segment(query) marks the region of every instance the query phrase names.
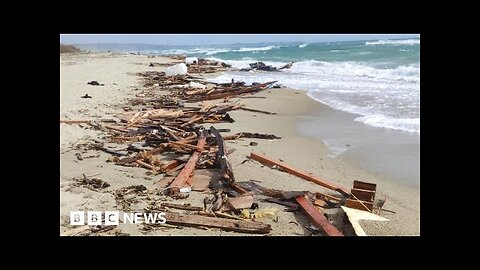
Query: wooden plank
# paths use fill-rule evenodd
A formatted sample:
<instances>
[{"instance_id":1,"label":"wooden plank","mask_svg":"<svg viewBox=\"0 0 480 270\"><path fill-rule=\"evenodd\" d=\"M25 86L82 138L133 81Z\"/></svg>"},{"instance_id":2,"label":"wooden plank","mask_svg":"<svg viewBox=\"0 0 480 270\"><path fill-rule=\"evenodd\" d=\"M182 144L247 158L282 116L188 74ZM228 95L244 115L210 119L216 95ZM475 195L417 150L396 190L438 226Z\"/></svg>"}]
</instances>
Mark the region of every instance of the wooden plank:
<instances>
[{"instance_id":1,"label":"wooden plank","mask_svg":"<svg viewBox=\"0 0 480 270\"><path fill-rule=\"evenodd\" d=\"M319 211L309 200L304 197L306 196L297 196L296 200L306 213L309 218L317 225L322 229L327 236L344 236L342 232L341 232L328 221L328 219L321 213Z\"/></svg>"},{"instance_id":2,"label":"wooden plank","mask_svg":"<svg viewBox=\"0 0 480 270\"><path fill-rule=\"evenodd\" d=\"M155 171L158 169L155 166L148 164L140 160L135 160L135 164L136 163L142 166L151 170Z\"/></svg>"},{"instance_id":3,"label":"wooden plank","mask_svg":"<svg viewBox=\"0 0 480 270\"><path fill-rule=\"evenodd\" d=\"M185 143L179 142L175 142L173 141L168 144L170 144L186 148L193 149L197 151L203 151L203 149L201 149L197 146Z\"/></svg>"},{"instance_id":4,"label":"wooden plank","mask_svg":"<svg viewBox=\"0 0 480 270\"><path fill-rule=\"evenodd\" d=\"M357 189L361 189L366 190L376 191L376 184L372 183L364 182L356 180L354 180L353 187L353 188Z\"/></svg>"},{"instance_id":5,"label":"wooden plank","mask_svg":"<svg viewBox=\"0 0 480 270\"><path fill-rule=\"evenodd\" d=\"M204 210L203 207L199 207L195 206L181 204L167 203L161 203L161 206L178 209L184 210L197 211L202 211Z\"/></svg>"},{"instance_id":6,"label":"wooden plank","mask_svg":"<svg viewBox=\"0 0 480 270\"><path fill-rule=\"evenodd\" d=\"M60 123L69 124L81 124L79 123L91 124L91 120L60 120Z\"/></svg>"},{"instance_id":7,"label":"wooden plank","mask_svg":"<svg viewBox=\"0 0 480 270\"><path fill-rule=\"evenodd\" d=\"M365 205L371 213L373 210L373 203L371 202L362 201L361 203L360 201L353 199L347 199L344 206L360 210L367 211L367 209L365 209ZM362 204L363 202L363 206Z\"/></svg>"},{"instance_id":8,"label":"wooden plank","mask_svg":"<svg viewBox=\"0 0 480 270\"><path fill-rule=\"evenodd\" d=\"M372 202L374 201L375 193L375 191L360 189L352 188L351 191L352 194L356 196L355 197L363 201Z\"/></svg>"},{"instance_id":9,"label":"wooden plank","mask_svg":"<svg viewBox=\"0 0 480 270\"><path fill-rule=\"evenodd\" d=\"M266 114L272 115L276 115L278 113L274 112L271 112L255 109L248 108L244 107L240 107L242 108L238 108L245 111L256 112Z\"/></svg>"},{"instance_id":10,"label":"wooden plank","mask_svg":"<svg viewBox=\"0 0 480 270\"><path fill-rule=\"evenodd\" d=\"M203 116L198 116L200 117L195 117L187 122L183 124L180 125L181 128L182 126L182 128L187 126L200 120L204 118Z\"/></svg>"},{"instance_id":11,"label":"wooden plank","mask_svg":"<svg viewBox=\"0 0 480 270\"><path fill-rule=\"evenodd\" d=\"M324 187L338 192L348 197L349 193L347 188L342 187L323 179L316 177L287 165L268 158L262 155L251 152L249 157L264 164L271 166L275 165L281 168L286 172L299 177L308 181L310 181Z\"/></svg>"},{"instance_id":12,"label":"wooden plank","mask_svg":"<svg viewBox=\"0 0 480 270\"><path fill-rule=\"evenodd\" d=\"M167 224L196 227L199 226L218 228L228 231L232 231L244 233L261 234L265 234L271 232L271 225L247 220L239 220L220 218L211 217L196 215L182 215L180 214L167 212L165 215L166 221Z\"/></svg>"},{"instance_id":13,"label":"wooden plank","mask_svg":"<svg viewBox=\"0 0 480 270\"><path fill-rule=\"evenodd\" d=\"M188 179L186 185L183 187L187 186L191 186L191 189L194 191L205 191L208 187L210 183L211 178L207 176L203 175L197 175L197 173L194 174L196 175L194 175Z\"/></svg>"},{"instance_id":14,"label":"wooden plank","mask_svg":"<svg viewBox=\"0 0 480 270\"><path fill-rule=\"evenodd\" d=\"M233 198L229 198L227 199L227 203L224 203L219 210L220 212L236 210L241 209L250 208L252 205L254 201L254 197L252 195L248 195L246 196L242 196Z\"/></svg>"},{"instance_id":15,"label":"wooden plank","mask_svg":"<svg viewBox=\"0 0 480 270\"><path fill-rule=\"evenodd\" d=\"M128 132L129 130L124 128L112 126L110 125L103 125L103 127L117 131L122 132Z\"/></svg>"},{"instance_id":16,"label":"wooden plank","mask_svg":"<svg viewBox=\"0 0 480 270\"><path fill-rule=\"evenodd\" d=\"M167 171L172 169L178 166L181 163L177 160L173 160L161 166L161 168L163 171Z\"/></svg>"},{"instance_id":17,"label":"wooden plank","mask_svg":"<svg viewBox=\"0 0 480 270\"><path fill-rule=\"evenodd\" d=\"M170 193L173 194L178 193L180 188L182 188L185 184L192 174L194 172L197 161L201 154L201 152L197 151L195 151L185 165L185 166L170 185ZM203 131L198 141L197 147L198 147L203 150L204 147L206 142L206 137L204 133Z\"/></svg>"},{"instance_id":18,"label":"wooden plank","mask_svg":"<svg viewBox=\"0 0 480 270\"><path fill-rule=\"evenodd\" d=\"M336 201L340 202L343 201L339 198L328 194L317 192L316 193L315 192L316 196L317 197L325 198L327 199Z\"/></svg>"},{"instance_id":19,"label":"wooden plank","mask_svg":"<svg viewBox=\"0 0 480 270\"><path fill-rule=\"evenodd\" d=\"M211 126L210 129L211 132L215 137L216 142L218 146L218 149L216 157L215 164L218 167L220 167L220 171L222 175L222 177L232 183L236 180L235 179L232 166L227 157L226 148L225 142L224 141L221 135L218 131L218 130Z\"/></svg>"},{"instance_id":20,"label":"wooden plank","mask_svg":"<svg viewBox=\"0 0 480 270\"><path fill-rule=\"evenodd\" d=\"M287 207L291 209L292 210L296 210L298 209L298 205L294 203L287 201L283 201L276 198L267 198L263 200L265 201L282 205Z\"/></svg>"}]
</instances>

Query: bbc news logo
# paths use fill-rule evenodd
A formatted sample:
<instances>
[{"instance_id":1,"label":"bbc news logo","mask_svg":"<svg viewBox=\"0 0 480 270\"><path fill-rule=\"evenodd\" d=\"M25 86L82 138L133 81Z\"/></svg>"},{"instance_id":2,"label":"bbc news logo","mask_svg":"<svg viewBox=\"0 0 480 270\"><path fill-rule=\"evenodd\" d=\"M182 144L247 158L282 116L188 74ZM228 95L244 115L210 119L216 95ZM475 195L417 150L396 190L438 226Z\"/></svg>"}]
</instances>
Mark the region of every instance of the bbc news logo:
<instances>
[{"instance_id":1,"label":"bbc news logo","mask_svg":"<svg viewBox=\"0 0 480 270\"><path fill-rule=\"evenodd\" d=\"M165 212L155 213L124 213L121 216L119 211L87 211L86 213L83 211L70 211L70 225L85 225L85 223L88 225L118 225L121 219L123 223L136 224L144 223L147 224L166 224ZM102 213L104 213L104 220L102 217Z\"/></svg>"}]
</instances>

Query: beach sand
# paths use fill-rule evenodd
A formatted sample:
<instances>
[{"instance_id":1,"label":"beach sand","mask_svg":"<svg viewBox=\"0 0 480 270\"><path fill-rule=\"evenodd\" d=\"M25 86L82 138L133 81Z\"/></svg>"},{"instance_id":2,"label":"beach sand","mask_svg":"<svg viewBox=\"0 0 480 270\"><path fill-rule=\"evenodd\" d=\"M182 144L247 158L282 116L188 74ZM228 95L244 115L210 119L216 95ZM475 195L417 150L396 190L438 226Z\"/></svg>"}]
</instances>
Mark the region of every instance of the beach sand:
<instances>
[{"instance_id":1,"label":"beach sand","mask_svg":"<svg viewBox=\"0 0 480 270\"><path fill-rule=\"evenodd\" d=\"M390 220L386 222L361 221L367 235L420 235L420 196L418 186L407 185L366 170L364 166L347 158L334 157L321 139L299 131L308 127L301 124L323 112L328 113L330 120L342 116L328 107L309 98L304 91L291 89L269 89L255 95L268 98L234 99L249 108L258 109L278 113L271 115L237 110L229 113L236 122L215 124L216 128L229 128L232 134L239 132L253 132L274 134L283 138L278 140L249 139L245 138L234 141L227 141L227 148L236 150L229 155L237 181L258 180L262 186L285 190L304 190L334 194L323 187L283 172L266 167L255 161L244 162L251 151L263 154L273 159L280 159L290 165L351 189L354 180L358 180L377 183L377 197L388 199L383 208L397 212L394 214L381 214ZM111 118L115 119L129 99L142 94L143 88L138 77L133 73L150 70L162 71L162 67L148 67L149 62L167 62L172 60L168 58L156 57L152 59L146 56L114 53L76 53L61 56L61 94L60 119L86 120ZM144 185L149 188L163 176L148 176L145 169L118 166L106 161L110 155L103 152L89 150L81 156L100 156L77 161L75 154L79 150L71 150L71 145L90 138L103 138L107 135L90 129L86 126L60 124L60 233L69 229L67 223L70 211L87 210L103 211L116 210L113 194L96 192L84 188L71 186L74 177L80 178L82 174L95 175L111 184L105 191L131 185ZM277 215L278 219L261 219L266 223L271 224L272 232L268 235L308 235L312 234L304 227L311 224L302 213L284 212L282 206L259 201L259 208L274 207L280 210ZM184 227L180 229L162 229L150 232L145 235L222 235L241 236L246 234L210 229L206 230ZM190 203L195 206L201 206L206 193L192 192L187 200L174 201ZM138 225L120 224L117 230L132 235L143 235ZM85 84L93 79L106 86L92 86ZM79 98L86 93L92 95L91 99ZM145 206L140 203L134 207L141 209ZM258 142L257 146L250 146L250 142ZM211 126L204 124L207 129Z\"/></svg>"}]
</instances>

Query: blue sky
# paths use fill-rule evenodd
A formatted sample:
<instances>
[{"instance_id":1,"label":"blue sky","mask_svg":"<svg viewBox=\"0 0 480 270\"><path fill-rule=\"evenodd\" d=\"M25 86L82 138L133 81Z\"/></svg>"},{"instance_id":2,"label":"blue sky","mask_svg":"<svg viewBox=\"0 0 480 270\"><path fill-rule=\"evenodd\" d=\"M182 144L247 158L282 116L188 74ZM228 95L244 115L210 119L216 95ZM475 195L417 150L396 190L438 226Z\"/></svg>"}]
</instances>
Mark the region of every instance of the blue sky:
<instances>
[{"instance_id":1,"label":"blue sky","mask_svg":"<svg viewBox=\"0 0 480 270\"><path fill-rule=\"evenodd\" d=\"M403 38L419 38L419 34L399 35L389 34L385 35L371 34L346 34L338 35L328 34L302 35L298 34L292 35L278 34L280 35L264 34L257 34L253 35L249 34L235 35L228 34L222 35L201 34L157 35L140 35L108 34L110 35L98 34L94 35L84 34L80 35L76 34L62 34L60 37L60 43L73 44L100 43L139 43L148 44L171 45L202 45L223 44L246 43L277 42L292 42L296 41L305 42L318 42L341 41L366 40L392 39Z\"/></svg>"}]
</instances>

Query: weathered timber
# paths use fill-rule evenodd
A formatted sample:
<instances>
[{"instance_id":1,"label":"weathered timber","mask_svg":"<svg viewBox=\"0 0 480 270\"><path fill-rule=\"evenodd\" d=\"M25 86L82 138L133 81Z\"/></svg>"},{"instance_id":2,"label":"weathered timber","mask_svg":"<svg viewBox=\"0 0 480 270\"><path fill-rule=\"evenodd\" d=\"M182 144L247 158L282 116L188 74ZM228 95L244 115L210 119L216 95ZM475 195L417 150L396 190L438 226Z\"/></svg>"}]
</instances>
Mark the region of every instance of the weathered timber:
<instances>
[{"instance_id":1,"label":"weathered timber","mask_svg":"<svg viewBox=\"0 0 480 270\"><path fill-rule=\"evenodd\" d=\"M324 233L328 236L344 236L342 232L341 232L328 221L328 219L321 213L319 211L310 201L303 196L297 196L296 200L305 212L310 219L323 230Z\"/></svg>"},{"instance_id":2,"label":"weathered timber","mask_svg":"<svg viewBox=\"0 0 480 270\"><path fill-rule=\"evenodd\" d=\"M223 139L221 135L218 131L218 130L211 126L210 129L211 133L215 136L216 142L218 146L218 151L216 157L215 165L219 167L220 167L220 171L224 179L228 180L231 184L232 183L236 180L235 179L232 167L227 157L226 151L226 147Z\"/></svg>"},{"instance_id":3,"label":"weathered timber","mask_svg":"<svg viewBox=\"0 0 480 270\"><path fill-rule=\"evenodd\" d=\"M190 158L185 166L170 185L170 194L174 194L178 193L180 188L182 188L194 171L197 162L199 157L200 157L201 153L200 151L195 151ZM197 146L198 147L203 150L206 141L206 137L203 130L202 129L201 133Z\"/></svg>"},{"instance_id":4,"label":"weathered timber","mask_svg":"<svg viewBox=\"0 0 480 270\"><path fill-rule=\"evenodd\" d=\"M167 224L187 226L195 227L200 226L219 228L224 230L244 233L261 234L265 234L271 232L271 225L247 220L236 220L232 219L218 218L195 215L183 215L175 213L171 213L167 212L165 215L166 221Z\"/></svg>"},{"instance_id":5,"label":"weathered timber","mask_svg":"<svg viewBox=\"0 0 480 270\"><path fill-rule=\"evenodd\" d=\"M247 111L256 112L266 114L272 115L276 115L278 113L274 112L270 112L256 109L254 109L243 107L238 108L245 111Z\"/></svg>"},{"instance_id":6,"label":"weathered timber","mask_svg":"<svg viewBox=\"0 0 480 270\"><path fill-rule=\"evenodd\" d=\"M200 207L188 205L179 204L169 203L161 203L161 206L178 209L184 210L197 211L202 211L203 209L203 207Z\"/></svg>"},{"instance_id":7,"label":"weathered timber","mask_svg":"<svg viewBox=\"0 0 480 270\"><path fill-rule=\"evenodd\" d=\"M284 171L293 175L297 176L301 178L315 183L324 187L338 192L345 196L349 196L349 191L345 188L332 183L327 181L311 175L305 172L303 172L285 164L276 161L268 158L262 155L258 154L252 152L249 157L264 164L271 166L276 166L280 168Z\"/></svg>"}]
</instances>

